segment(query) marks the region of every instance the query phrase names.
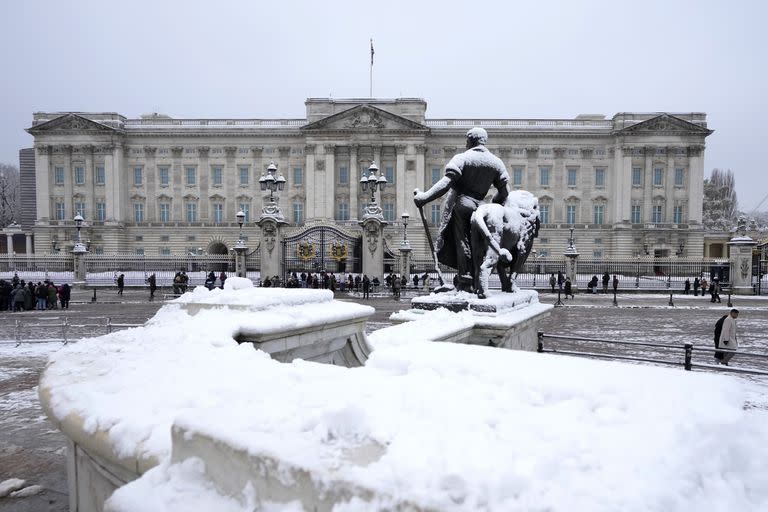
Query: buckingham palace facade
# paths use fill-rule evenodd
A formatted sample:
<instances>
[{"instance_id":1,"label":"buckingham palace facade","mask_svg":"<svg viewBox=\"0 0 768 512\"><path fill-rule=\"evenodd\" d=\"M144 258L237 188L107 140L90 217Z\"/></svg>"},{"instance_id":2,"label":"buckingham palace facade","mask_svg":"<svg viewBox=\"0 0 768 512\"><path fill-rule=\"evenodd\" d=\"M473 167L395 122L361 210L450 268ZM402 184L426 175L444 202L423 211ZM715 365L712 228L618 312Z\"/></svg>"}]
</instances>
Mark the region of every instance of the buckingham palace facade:
<instances>
[{"instance_id":1,"label":"buckingham palace facade","mask_svg":"<svg viewBox=\"0 0 768 512\"><path fill-rule=\"evenodd\" d=\"M572 119L427 119L424 99L307 99L305 119L178 119L155 113L132 120L116 113L37 112L28 131L34 136L36 204L34 251L40 254L69 248L75 236L73 217L79 212L85 220L82 236L89 241L91 253L175 254L201 251L224 253L238 236L237 211L246 213L244 232L253 248L258 242L258 230L252 229L269 197L258 182L272 162L287 181L278 203L291 231L319 222L354 230L371 195L358 183L374 161L389 183L383 192L375 192L386 222L385 239L394 248L402 236L401 213L408 212L412 220L408 234L415 255L428 256L428 247L412 198L414 189L426 189L444 175L444 166L453 155L464 150L466 130L478 125L488 130L488 148L503 160L509 173L511 187L529 190L540 199L542 229L536 247L541 255L562 255L572 227L580 254L591 257L619 258L643 255L701 257L703 249L702 211L704 146L709 131L704 113L619 113L611 117L585 114ZM440 203L425 206L426 217L435 229L440 217Z\"/></svg>"}]
</instances>

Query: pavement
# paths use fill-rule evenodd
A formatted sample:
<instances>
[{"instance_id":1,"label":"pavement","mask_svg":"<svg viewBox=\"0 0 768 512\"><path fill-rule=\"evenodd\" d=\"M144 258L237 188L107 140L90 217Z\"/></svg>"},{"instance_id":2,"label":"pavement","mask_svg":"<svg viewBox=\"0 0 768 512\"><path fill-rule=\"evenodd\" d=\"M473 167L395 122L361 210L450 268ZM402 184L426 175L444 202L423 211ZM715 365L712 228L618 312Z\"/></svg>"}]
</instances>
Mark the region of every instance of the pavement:
<instances>
[{"instance_id":1,"label":"pavement","mask_svg":"<svg viewBox=\"0 0 768 512\"><path fill-rule=\"evenodd\" d=\"M29 328L23 334L28 337L59 339L62 320L67 317L69 324L86 326L68 328L70 339L105 333L106 317L114 324L142 324L165 303L161 300L149 302L147 289L127 288L121 297L112 289L98 289L96 303L91 302L93 290L74 290L69 310L33 311L16 313L0 312L0 482L9 478L21 478L43 487L43 493L27 498L0 498L0 512L63 512L68 510L64 436L52 427L41 410L37 397L37 384L49 354L64 346L60 341L15 344L15 319L25 323L44 323L47 327ZM545 333L634 341L653 341L675 345L690 341L701 346L711 347L714 322L728 310L725 296L720 304L710 302L708 298L673 294L673 307L668 294L651 294L619 293L614 307L612 294L577 294L575 299L563 300L564 306L555 308L541 327ZM733 306L739 309L740 350L768 353L768 297L740 297L732 297ZM337 293L337 299L369 304L377 310L368 323L369 332L391 324L390 313L409 308L408 300L417 294L412 290L407 290L400 302L383 293L374 294L367 301L355 294ZM738 355L731 364L765 367L768 361L739 361ZM557 300L557 294L540 293L540 302L554 304ZM545 348L560 346L553 340L545 340ZM663 357L656 349L647 349L644 353ZM579 342L591 350L601 350L585 342ZM764 377L742 377L763 382Z\"/></svg>"}]
</instances>

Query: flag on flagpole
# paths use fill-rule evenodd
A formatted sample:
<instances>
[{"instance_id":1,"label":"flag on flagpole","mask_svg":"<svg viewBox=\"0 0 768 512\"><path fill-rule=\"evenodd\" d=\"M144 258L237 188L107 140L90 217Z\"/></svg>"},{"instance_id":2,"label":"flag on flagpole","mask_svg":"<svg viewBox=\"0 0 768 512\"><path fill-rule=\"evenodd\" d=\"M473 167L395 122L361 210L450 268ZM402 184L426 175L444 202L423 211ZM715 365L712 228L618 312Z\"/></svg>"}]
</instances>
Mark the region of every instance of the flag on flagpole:
<instances>
[{"instance_id":1,"label":"flag on flagpole","mask_svg":"<svg viewBox=\"0 0 768 512\"><path fill-rule=\"evenodd\" d=\"M372 39L370 41L371 63L371 66L373 66L374 56L374 49Z\"/></svg>"}]
</instances>

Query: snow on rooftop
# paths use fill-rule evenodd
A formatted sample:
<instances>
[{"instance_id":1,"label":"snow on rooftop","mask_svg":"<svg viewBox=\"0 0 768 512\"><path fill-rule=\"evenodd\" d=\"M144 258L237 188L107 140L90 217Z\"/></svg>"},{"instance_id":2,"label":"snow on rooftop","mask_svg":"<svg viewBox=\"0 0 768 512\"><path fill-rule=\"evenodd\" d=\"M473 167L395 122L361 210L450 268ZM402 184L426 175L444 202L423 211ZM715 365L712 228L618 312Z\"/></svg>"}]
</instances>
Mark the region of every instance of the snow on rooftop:
<instances>
[{"instance_id":1,"label":"snow on rooftop","mask_svg":"<svg viewBox=\"0 0 768 512\"><path fill-rule=\"evenodd\" d=\"M237 345L231 337L254 313L218 307L191 316L184 308L191 298L163 307L146 326L80 342L54 353L40 385L52 390L52 403L58 418L77 411L91 430L104 429L119 454L156 457L162 464L115 494L113 501L141 511L170 510L201 511L217 503L233 511L250 511L260 499L248 488L233 502L208 484L198 461L169 464L171 424L220 439L254 454L267 454L322 475L330 474L425 507L451 511L572 510L608 511L767 510L768 502L768 423L765 410L742 407L757 392L750 382L713 374L426 341L424 328L408 330L407 324L374 333L374 351L364 368L351 369L302 361L282 364L247 345ZM306 305L272 289L275 307L270 310L276 324L298 323ZM342 463L344 449L370 443L384 448L380 457L366 466ZM254 289L238 289L209 295L217 306L236 303ZM333 317L332 301L315 303ZM439 310L433 326L439 329Z\"/></svg>"}]
</instances>

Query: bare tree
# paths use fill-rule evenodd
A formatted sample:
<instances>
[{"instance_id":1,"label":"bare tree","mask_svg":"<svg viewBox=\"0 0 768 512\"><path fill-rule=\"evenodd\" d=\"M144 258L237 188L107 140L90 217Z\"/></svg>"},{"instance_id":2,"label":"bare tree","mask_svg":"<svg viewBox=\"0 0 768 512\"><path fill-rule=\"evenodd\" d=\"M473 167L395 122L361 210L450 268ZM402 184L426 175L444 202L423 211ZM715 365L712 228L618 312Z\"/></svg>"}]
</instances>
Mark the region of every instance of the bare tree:
<instances>
[{"instance_id":1,"label":"bare tree","mask_svg":"<svg viewBox=\"0 0 768 512\"><path fill-rule=\"evenodd\" d=\"M14 222L19 222L20 218L20 180L19 169L15 165L0 163L0 228L5 227Z\"/></svg>"},{"instance_id":2,"label":"bare tree","mask_svg":"<svg viewBox=\"0 0 768 512\"><path fill-rule=\"evenodd\" d=\"M738 214L738 203L735 188L735 180L734 173L730 170L723 170L716 168L712 170L710 178L704 180L704 191L703 222L706 228L725 230L730 230L735 227Z\"/></svg>"}]
</instances>

